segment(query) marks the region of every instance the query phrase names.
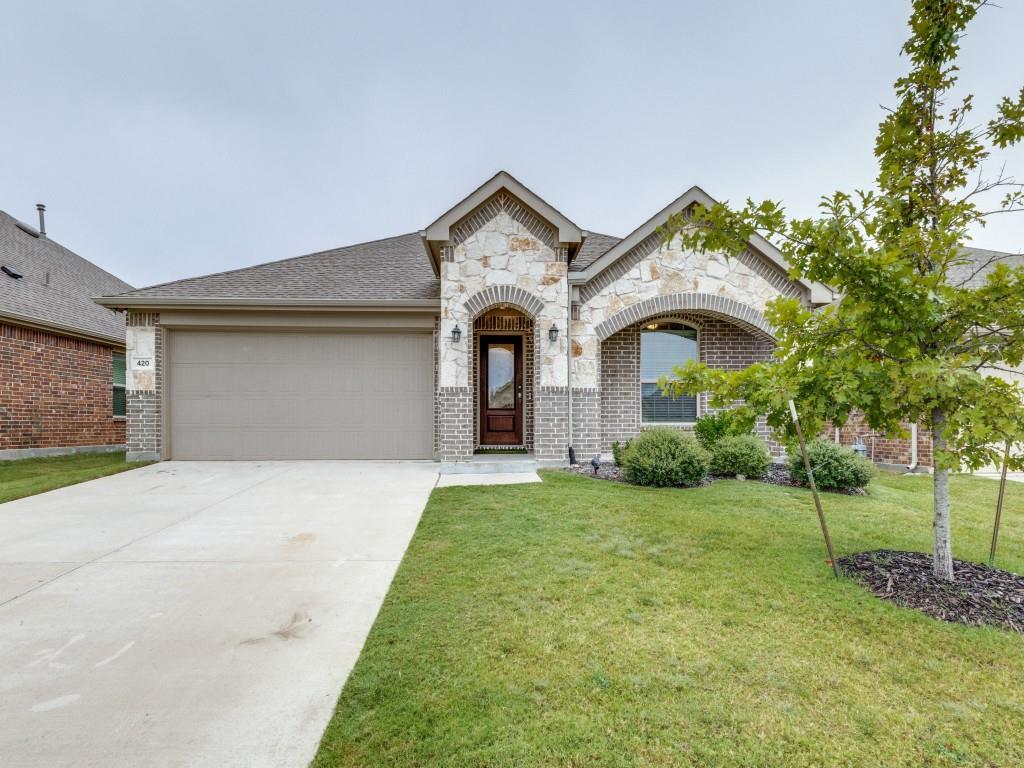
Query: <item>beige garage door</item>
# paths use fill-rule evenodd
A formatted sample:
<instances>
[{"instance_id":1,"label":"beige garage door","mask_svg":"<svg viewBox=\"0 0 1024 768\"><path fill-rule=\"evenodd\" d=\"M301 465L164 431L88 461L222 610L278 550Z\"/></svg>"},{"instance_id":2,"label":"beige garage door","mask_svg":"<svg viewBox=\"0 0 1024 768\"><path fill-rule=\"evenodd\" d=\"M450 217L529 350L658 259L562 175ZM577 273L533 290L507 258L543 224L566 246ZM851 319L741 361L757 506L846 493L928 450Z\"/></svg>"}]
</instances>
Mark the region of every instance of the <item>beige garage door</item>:
<instances>
[{"instance_id":1,"label":"beige garage door","mask_svg":"<svg viewBox=\"0 0 1024 768\"><path fill-rule=\"evenodd\" d=\"M430 334L387 332L301 332L174 331L169 335L169 452L172 459L422 459L432 457L432 351Z\"/></svg>"}]
</instances>

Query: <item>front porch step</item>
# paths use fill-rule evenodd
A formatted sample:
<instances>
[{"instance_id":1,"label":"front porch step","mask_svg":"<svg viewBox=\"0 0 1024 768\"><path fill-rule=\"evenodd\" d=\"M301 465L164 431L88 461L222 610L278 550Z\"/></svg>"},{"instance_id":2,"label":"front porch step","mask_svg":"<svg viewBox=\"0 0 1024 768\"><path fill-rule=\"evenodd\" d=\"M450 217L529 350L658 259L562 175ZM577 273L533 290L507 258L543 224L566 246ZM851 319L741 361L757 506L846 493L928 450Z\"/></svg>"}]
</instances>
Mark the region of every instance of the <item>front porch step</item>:
<instances>
[{"instance_id":1,"label":"front porch step","mask_svg":"<svg viewBox=\"0 0 1024 768\"><path fill-rule=\"evenodd\" d=\"M439 470L440 474L500 474L535 473L540 465L532 454L480 454L466 461L442 462Z\"/></svg>"}]
</instances>

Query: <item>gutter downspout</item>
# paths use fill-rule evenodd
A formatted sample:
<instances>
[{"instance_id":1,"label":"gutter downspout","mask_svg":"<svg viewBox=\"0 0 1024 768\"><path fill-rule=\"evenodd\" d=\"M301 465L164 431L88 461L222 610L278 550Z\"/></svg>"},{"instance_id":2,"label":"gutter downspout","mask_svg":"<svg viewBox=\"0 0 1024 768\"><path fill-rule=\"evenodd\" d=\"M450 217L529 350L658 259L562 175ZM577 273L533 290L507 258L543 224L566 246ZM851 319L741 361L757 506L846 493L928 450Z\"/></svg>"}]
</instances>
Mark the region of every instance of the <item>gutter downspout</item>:
<instances>
[{"instance_id":1,"label":"gutter downspout","mask_svg":"<svg viewBox=\"0 0 1024 768\"><path fill-rule=\"evenodd\" d=\"M573 446L573 416L572 377L572 294L573 288L569 280L567 263L566 283L567 287L567 318L566 333L567 355L567 440L568 458L570 465L576 464Z\"/></svg>"},{"instance_id":2,"label":"gutter downspout","mask_svg":"<svg viewBox=\"0 0 1024 768\"><path fill-rule=\"evenodd\" d=\"M919 461L918 450L918 424L914 422L911 426L911 462L908 471L913 472L918 468Z\"/></svg>"}]
</instances>

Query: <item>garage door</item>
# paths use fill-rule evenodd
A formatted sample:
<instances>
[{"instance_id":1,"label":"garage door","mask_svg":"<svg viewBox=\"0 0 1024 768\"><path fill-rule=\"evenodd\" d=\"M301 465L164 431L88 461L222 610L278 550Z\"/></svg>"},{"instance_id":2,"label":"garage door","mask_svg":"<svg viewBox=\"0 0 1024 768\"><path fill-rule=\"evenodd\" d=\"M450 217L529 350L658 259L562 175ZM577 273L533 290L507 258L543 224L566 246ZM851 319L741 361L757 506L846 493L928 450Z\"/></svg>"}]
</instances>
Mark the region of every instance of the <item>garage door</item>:
<instances>
[{"instance_id":1,"label":"garage door","mask_svg":"<svg viewBox=\"0 0 1024 768\"><path fill-rule=\"evenodd\" d=\"M172 459L428 459L432 452L432 393L433 361L430 334L387 332L301 332L172 331L169 346L169 452Z\"/></svg>"}]
</instances>

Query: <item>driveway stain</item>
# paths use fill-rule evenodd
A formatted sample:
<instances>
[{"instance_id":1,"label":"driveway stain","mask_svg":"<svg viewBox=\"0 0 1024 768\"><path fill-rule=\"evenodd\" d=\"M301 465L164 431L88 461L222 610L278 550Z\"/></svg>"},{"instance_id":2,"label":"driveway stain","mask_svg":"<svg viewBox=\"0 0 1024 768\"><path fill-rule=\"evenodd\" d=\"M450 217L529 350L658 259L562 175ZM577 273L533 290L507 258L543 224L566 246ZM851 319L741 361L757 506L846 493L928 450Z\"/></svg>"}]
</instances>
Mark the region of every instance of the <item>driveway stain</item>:
<instances>
[{"instance_id":1,"label":"driveway stain","mask_svg":"<svg viewBox=\"0 0 1024 768\"><path fill-rule=\"evenodd\" d=\"M303 638L310 627L312 620L304 611L296 611L292 616L290 621L278 629L265 636L250 638L242 641L239 645L255 645L276 639L284 641Z\"/></svg>"}]
</instances>

